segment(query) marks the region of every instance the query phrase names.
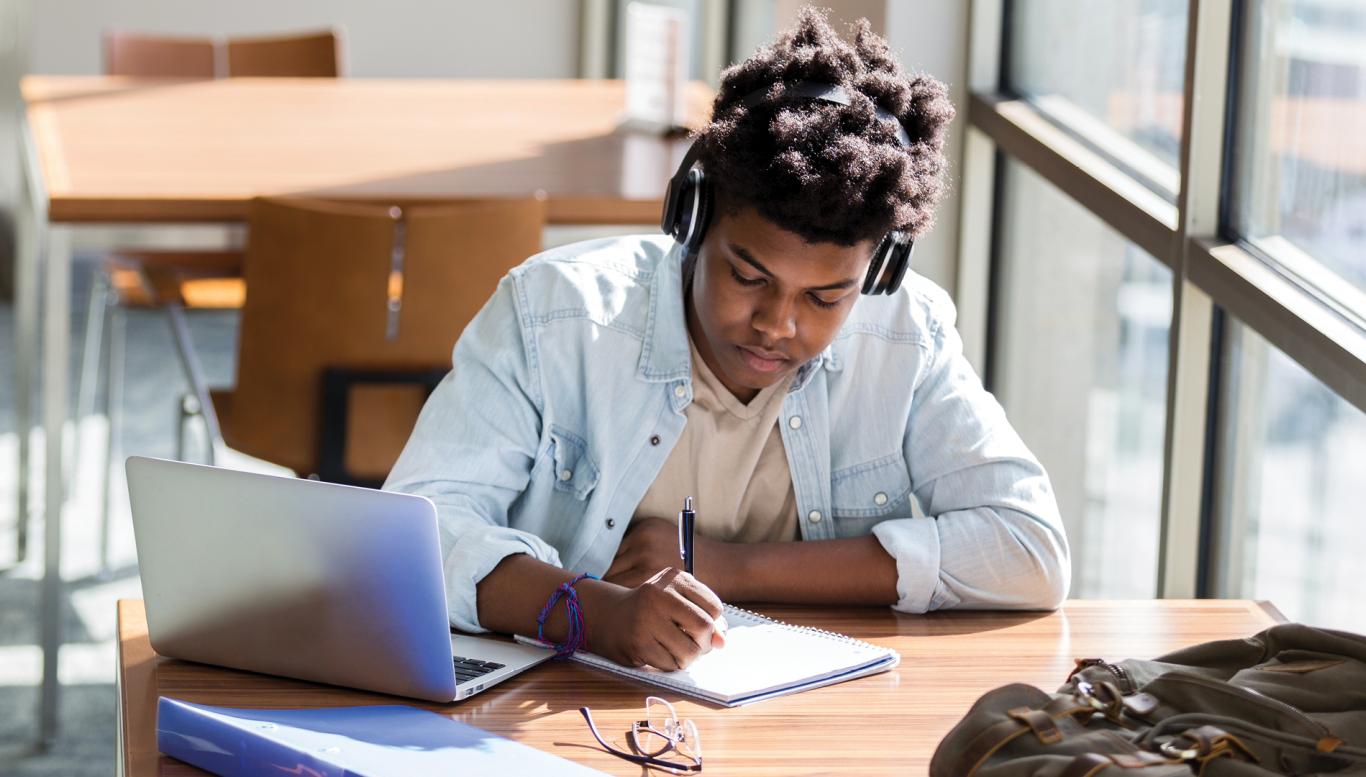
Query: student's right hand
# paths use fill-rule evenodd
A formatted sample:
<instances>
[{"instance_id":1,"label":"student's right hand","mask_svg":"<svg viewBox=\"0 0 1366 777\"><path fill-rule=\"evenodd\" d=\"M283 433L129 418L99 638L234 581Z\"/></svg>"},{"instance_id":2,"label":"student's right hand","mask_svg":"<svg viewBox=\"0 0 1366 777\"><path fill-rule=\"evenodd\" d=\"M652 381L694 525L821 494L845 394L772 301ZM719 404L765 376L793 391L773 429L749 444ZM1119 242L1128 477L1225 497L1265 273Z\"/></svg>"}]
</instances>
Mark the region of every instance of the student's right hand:
<instances>
[{"instance_id":1,"label":"student's right hand","mask_svg":"<svg viewBox=\"0 0 1366 777\"><path fill-rule=\"evenodd\" d=\"M585 617L588 623L588 650L627 666L649 665L664 670L683 669L712 648L725 646L725 635L721 601L710 589L691 575L678 569L665 569L634 588L606 585L598 589L601 593L591 610L585 605Z\"/></svg>"}]
</instances>

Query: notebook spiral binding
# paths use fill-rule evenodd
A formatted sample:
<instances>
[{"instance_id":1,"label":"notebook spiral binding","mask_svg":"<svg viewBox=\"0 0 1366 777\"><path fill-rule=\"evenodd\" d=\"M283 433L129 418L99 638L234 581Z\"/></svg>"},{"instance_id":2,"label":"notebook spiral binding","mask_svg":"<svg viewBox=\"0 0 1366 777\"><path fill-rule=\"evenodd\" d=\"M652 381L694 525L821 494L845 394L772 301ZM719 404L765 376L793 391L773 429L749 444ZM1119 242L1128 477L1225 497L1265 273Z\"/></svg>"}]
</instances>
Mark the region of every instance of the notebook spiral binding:
<instances>
[{"instance_id":1,"label":"notebook spiral binding","mask_svg":"<svg viewBox=\"0 0 1366 777\"><path fill-rule=\"evenodd\" d=\"M724 609L737 612L758 620L788 629L810 633L828 639L842 643L855 645L875 650L883 649L871 643L846 635L814 627L800 626L777 620L756 612L730 604L725 604Z\"/></svg>"}]
</instances>

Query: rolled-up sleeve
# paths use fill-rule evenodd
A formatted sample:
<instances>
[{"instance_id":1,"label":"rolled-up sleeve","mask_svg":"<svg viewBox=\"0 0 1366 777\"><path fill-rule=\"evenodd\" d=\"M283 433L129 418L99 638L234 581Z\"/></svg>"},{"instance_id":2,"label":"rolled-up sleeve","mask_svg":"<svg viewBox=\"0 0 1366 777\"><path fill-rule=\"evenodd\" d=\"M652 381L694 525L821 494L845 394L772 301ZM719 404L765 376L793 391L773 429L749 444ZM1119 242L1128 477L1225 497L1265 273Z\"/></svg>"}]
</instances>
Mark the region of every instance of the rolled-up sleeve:
<instances>
[{"instance_id":1,"label":"rolled-up sleeve","mask_svg":"<svg viewBox=\"0 0 1366 777\"><path fill-rule=\"evenodd\" d=\"M961 340L953 324L954 309L946 296L932 302L933 351L924 374L917 381L904 447L915 495L926 517L889 520L872 529L886 551L895 558L898 571L898 610L917 613L944 608L1052 609L1065 600L1070 582L1069 549L1053 492L1045 471L1009 423L999 403L986 391L962 352Z\"/></svg>"},{"instance_id":2,"label":"rolled-up sleeve","mask_svg":"<svg viewBox=\"0 0 1366 777\"><path fill-rule=\"evenodd\" d=\"M558 551L536 535L509 527L508 508L526 488L539 443L541 404L535 362L519 314L514 276L504 277L495 294L464 331L453 351L453 368L429 398L404 449L385 483L385 489L422 495L431 499L437 507L450 623L466 631L483 631L477 616L476 585L508 555L527 554L549 564L559 565Z\"/></svg>"}]
</instances>

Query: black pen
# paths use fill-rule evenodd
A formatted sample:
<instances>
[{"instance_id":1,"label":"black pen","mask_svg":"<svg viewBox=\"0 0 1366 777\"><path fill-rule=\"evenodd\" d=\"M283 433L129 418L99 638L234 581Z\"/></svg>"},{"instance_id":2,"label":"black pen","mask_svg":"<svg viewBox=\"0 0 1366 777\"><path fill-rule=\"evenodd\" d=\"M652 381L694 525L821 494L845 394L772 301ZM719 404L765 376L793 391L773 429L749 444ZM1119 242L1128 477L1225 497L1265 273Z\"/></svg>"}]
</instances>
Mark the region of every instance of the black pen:
<instances>
[{"instance_id":1,"label":"black pen","mask_svg":"<svg viewBox=\"0 0 1366 777\"><path fill-rule=\"evenodd\" d=\"M680 555L684 565L684 570L692 575L694 558L693 547L693 537L695 514L692 508L692 497L688 496L685 500L683 509L679 515L679 541Z\"/></svg>"}]
</instances>

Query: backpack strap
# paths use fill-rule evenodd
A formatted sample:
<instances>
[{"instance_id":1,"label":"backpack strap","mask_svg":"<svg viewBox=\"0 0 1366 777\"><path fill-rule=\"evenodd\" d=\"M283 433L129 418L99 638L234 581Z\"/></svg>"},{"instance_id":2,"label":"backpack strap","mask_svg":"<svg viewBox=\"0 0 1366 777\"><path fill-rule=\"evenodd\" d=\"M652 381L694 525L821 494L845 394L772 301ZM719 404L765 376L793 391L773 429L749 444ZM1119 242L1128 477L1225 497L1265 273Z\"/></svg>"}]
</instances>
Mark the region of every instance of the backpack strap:
<instances>
[{"instance_id":1,"label":"backpack strap","mask_svg":"<svg viewBox=\"0 0 1366 777\"><path fill-rule=\"evenodd\" d=\"M988 727L975 736L964 749L952 773L971 777L986 761L993 754L1007 744L1030 730L1029 726L1016 718L1007 718Z\"/></svg>"},{"instance_id":2,"label":"backpack strap","mask_svg":"<svg viewBox=\"0 0 1366 777\"><path fill-rule=\"evenodd\" d=\"M995 753L1007 744L1027 732L1033 732L1044 745L1062 741L1063 735L1056 721L1066 717L1094 714L1093 707L1070 696L1062 696L1053 699L1040 709L1024 707L1013 708L1007 712L1008 718L986 728L970 741L964 749L952 773L970 777Z\"/></svg>"},{"instance_id":3,"label":"backpack strap","mask_svg":"<svg viewBox=\"0 0 1366 777\"><path fill-rule=\"evenodd\" d=\"M1112 767L1116 767L1127 770L1134 769L1147 769L1151 767L1162 767L1181 766L1179 770L1165 769L1155 773L1162 775L1191 774L1190 770L1185 767L1183 760L1167 758L1157 754L1145 751L1139 751L1134 753L1118 754L1108 754L1088 753L1080 755L1073 759L1063 771L1059 773L1059 777L1093 777Z\"/></svg>"},{"instance_id":4,"label":"backpack strap","mask_svg":"<svg viewBox=\"0 0 1366 777\"><path fill-rule=\"evenodd\" d=\"M1020 707L1007 711L1009 717L1022 722L1029 726L1041 744L1054 744L1062 740L1063 736L1054 719L1045 710Z\"/></svg>"}]
</instances>

